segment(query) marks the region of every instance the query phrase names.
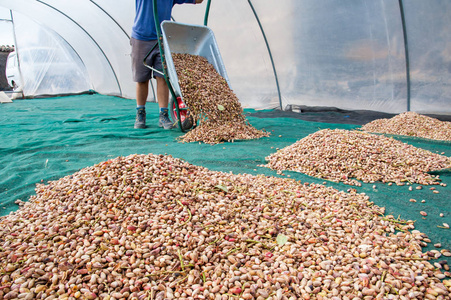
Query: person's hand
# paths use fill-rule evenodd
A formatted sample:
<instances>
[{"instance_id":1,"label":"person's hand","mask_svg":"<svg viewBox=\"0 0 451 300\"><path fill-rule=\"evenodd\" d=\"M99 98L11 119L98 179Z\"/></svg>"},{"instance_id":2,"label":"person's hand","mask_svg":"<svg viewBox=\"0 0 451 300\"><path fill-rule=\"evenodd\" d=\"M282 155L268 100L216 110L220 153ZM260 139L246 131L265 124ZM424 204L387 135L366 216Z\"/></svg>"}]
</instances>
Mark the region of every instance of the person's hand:
<instances>
[{"instance_id":1,"label":"person's hand","mask_svg":"<svg viewBox=\"0 0 451 300\"><path fill-rule=\"evenodd\" d=\"M199 4L203 2L203 0L196 0L196 4Z\"/></svg>"}]
</instances>

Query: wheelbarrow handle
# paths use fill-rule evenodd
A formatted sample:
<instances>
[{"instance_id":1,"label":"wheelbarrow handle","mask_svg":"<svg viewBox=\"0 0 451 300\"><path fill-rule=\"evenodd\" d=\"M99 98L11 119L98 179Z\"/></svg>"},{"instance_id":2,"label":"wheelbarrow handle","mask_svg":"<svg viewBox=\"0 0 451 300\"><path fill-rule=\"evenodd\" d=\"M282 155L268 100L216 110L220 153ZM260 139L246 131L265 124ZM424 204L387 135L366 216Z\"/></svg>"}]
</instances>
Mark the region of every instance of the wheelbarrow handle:
<instances>
[{"instance_id":1,"label":"wheelbarrow handle","mask_svg":"<svg viewBox=\"0 0 451 300\"><path fill-rule=\"evenodd\" d=\"M208 0L206 8L206 11L204 19L204 25L207 26L209 14L211 2L211 0Z\"/></svg>"},{"instance_id":2,"label":"wheelbarrow handle","mask_svg":"<svg viewBox=\"0 0 451 300\"><path fill-rule=\"evenodd\" d=\"M153 0L153 12L155 24L156 31L157 33L157 42L155 46L154 47L158 45L162 62L163 70L163 75L171 95L173 99L177 99L177 97L171 83L169 79L167 68L164 51L163 52L162 37L160 23L158 15L157 2L156 0ZM178 105L176 105L176 111L178 119L179 128L180 128L182 132L185 132L181 121L180 112ZM157 72L161 74L161 73L162 72L158 71ZM150 53L145 57L147 58Z\"/></svg>"}]
</instances>

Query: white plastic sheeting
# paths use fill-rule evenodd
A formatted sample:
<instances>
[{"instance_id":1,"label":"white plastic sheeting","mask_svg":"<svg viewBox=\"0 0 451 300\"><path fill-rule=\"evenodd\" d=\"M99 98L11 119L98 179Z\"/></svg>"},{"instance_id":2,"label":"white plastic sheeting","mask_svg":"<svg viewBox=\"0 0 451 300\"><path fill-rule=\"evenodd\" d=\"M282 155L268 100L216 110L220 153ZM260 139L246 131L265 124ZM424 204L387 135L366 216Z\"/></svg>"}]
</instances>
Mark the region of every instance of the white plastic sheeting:
<instances>
[{"instance_id":1,"label":"white plastic sheeting","mask_svg":"<svg viewBox=\"0 0 451 300\"><path fill-rule=\"evenodd\" d=\"M211 24L218 38L228 72L232 80L232 85L241 95L240 99L245 99L254 107L275 107L279 105L275 83L276 73L278 78L283 107L289 104L316 106L331 106L349 109L368 109L382 111L401 111L405 109L406 95L405 60L402 39L402 29L397 1L349 1L345 2L329 0L319 1L280 1L261 0L252 2L265 32L277 73L272 72L269 55L251 9L246 1L241 1L242 7L232 5L231 1L221 1L212 8ZM230 30L228 41L220 39L226 30ZM232 29L221 26L229 21Z\"/></svg>"},{"instance_id":2,"label":"white plastic sheeting","mask_svg":"<svg viewBox=\"0 0 451 300\"><path fill-rule=\"evenodd\" d=\"M80 58L80 69L86 69L86 77L90 85L86 90L92 89L99 93L128 97L134 97L134 86L131 80L130 57L129 37L121 28L121 19L125 20L125 26L131 28L134 6L133 1L105 1L108 7L103 7L93 1L84 0L76 1L68 0L44 1L16 0L12 1L0 0L0 5L12 10L14 15L19 13L31 19L44 31L53 33L70 46L74 55ZM17 41L17 48L20 56L20 48L28 48L30 42L26 30L22 34L16 31ZM15 18L13 21L16 26L20 26L20 21L16 24Z\"/></svg>"},{"instance_id":3,"label":"white plastic sheeting","mask_svg":"<svg viewBox=\"0 0 451 300\"><path fill-rule=\"evenodd\" d=\"M15 79L16 84L22 91L24 95L52 95L76 93L82 92L90 89L89 78L84 66L80 59L68 44L50 29L36 25L32 20L23 16L17 12L14 16L15 30L17 38L16 56L19 62L20 74L15 74L18 78Z\"/></svg>"},{"instance_id":4,"label":"white plastic sheeting","mask_svg":"<svg viewBox=\"0 0 451 300\"><path fill-rule=\"evenodd\" d=\"M434 1L409 0L404 2L404 8L406 15L406 24L410 62L411 104L411 110L416 111L432 111L442 113L451 113L451 1L444 0Z\"/></svg>"},{"instance_id":5,"label":"white plastic sheeting","mask_svg":"<svg viewBox=\"0 0 451 300\"><path fill-rule=\"evenodd\" d=\"M11 18L11 14L9 10L0 7L0 44L1 46L14 45L14 40L12 26Z\"/></svg>"},{"instance_id":6,"label":"white plastic sheeting","mask_svg":"<svg viewBox=\"0 0 451 300\"><path fill-rule=\"evenodd\" d=\"M346 1L326 0L286 0L282 1L264 0L212 0L208 26L214 31L233 89L245 107L262 108L286 107L287 105L330 106L346 109L364 109L395 113L399 113L409 109L424 113L451 113L451 38L451 4L446 0L412 0L406 1L384 0L350 0ZM10 9L31 19L39 26L59 37L74 52L81 70L85 70L90 89L100 93L135 98L135 86L131 79L129 38L134 15L134 0L0 0L0 6ZM176 5L173 15L175 20L185 23L203 24L207 0L201 5ZM403 29L401 7L404 11L406 32ZM28 39L18 36L18 47ZM408 49L405 48L404 35L406 33Z\"/></svg>"}]
</instances>

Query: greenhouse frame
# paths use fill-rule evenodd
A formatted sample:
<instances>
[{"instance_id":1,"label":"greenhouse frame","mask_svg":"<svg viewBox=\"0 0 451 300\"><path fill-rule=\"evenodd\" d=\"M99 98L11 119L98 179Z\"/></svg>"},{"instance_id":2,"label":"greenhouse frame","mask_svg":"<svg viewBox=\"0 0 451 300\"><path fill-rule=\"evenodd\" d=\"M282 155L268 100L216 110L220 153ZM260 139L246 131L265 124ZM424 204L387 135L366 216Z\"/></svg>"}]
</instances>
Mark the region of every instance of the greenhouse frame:
<instances>
[{"instance_id":1,"label":"greenhouse frame","mask_svg":"<svg viewBox=\"0 0 451 300\"><path fill-rule=\"evenodd\" d=\"M165 299L264 300L451 299L451 0L198 0L199 4L174 5L171 19L159 23L155 48L161 54L162 73L169 90L168 106L151 78L145 102L142 83L132 81L131 36L137 0L0 0L0 299L50 299L161 300ZM166 0L141 0L152 4L152 13ZM151 50L141 63L156 72L150 59Z\"/></svg>"},{"instance_id":2,"label":"greenhouse frame","mask_svg":"<svg viewBox=\"0 0 451 300\"><path fill-rule=\"evenodd\" d=\"M426 1L348 1L341 3L334 1L284 1L280 2L267 1L212 1L207 24L215 33L233 87L244 106L252 108L286 108L291 105L329 106L347 109L363 109L394 113L412 110L427 113L451 113L449 92L451 57L449 2L442 0ZM90 90L103 94L133 99L135 91L131 78L129 41L134 11L133 1L4 1L0 5L3 9L3 20L13 22L18 52L37 47L50 48L40 60L47 63L38 74L30 79L25 78L24 97L84 92ZM173 18L179 22L193 24L204 24L205 2L200 5L175 6ZM47 80L62 68L71 73L70 80L59 75L60 81ZM26 78L27 70L22 71Z\"/></svg>"}]
</instances>

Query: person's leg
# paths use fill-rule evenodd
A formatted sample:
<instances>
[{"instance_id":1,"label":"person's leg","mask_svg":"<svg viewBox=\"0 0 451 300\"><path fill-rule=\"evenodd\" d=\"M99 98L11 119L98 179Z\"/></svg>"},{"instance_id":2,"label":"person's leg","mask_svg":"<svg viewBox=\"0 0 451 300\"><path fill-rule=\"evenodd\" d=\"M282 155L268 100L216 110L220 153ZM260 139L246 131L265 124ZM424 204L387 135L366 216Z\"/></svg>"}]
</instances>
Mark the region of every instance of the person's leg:
<instances>
[{"instance_id":1,"label":"person's leg","mask_svg":"<svg viewBox=\"0 0 451 300\"><path fill-rule=\"evenodd\" d=\"M169 118L168 108L169 96L169 89L164 78L162 77L156 76L157 86L157 95L159 106L159 112L160 110L159 119L159 127L163 127L165 129L170 129L174 128L174 124Z\"/></svg>"},{"instance_id":2,"label":"person's leg","mask_svg":"<svg viewBox=\"0 0 451 300\"><path fill-rule=\"evenodd\" d=\"M148 81L144 82L137 82L136 85L136 96L137 110L134 128L138 129L139 128L145 128L146 126L146 114L145 107L148 94Z\"/></svg>"},{"instance_id":3,"label":"person's leg","mask_svg":"<svg viewBox=\"0 0 451 300\"><path fill-rule=\"evenodd\" d=\"M148 95L148 85L149 81L145 81L147 82L137 82L136 85L136 96L137 106L145 106L146 104L147 99Z\"/></svg>"},{"instance_id":4,"label":"person's leg","mask_svg":"<svg viewBox=\"0 0 451 300\"><path fill-rule=\"evenodd\" d=\"M157 96L160 109L161 108L166 108L168 107L169 95L169 91L168 87L164 78L160 77L156 77L157 85Z\"/></svg>"},{"instance_id":5,"label":"person's leg","mask_svg":"<svg viewBox=\"0 0 451 300\"><path fill-rule=\"evenodd\" d=\"M143 59L151 49L155 42L144 41L140 41L132 38L130 42L132 47L131 58L132 56L132 69L133 79L136 83L136 100L137 106L135 123L134 128L146 128L146 114L145 107L148 95L148 84L152 73L150 69L143 65Z\"/></svg>"}]
</instances>

